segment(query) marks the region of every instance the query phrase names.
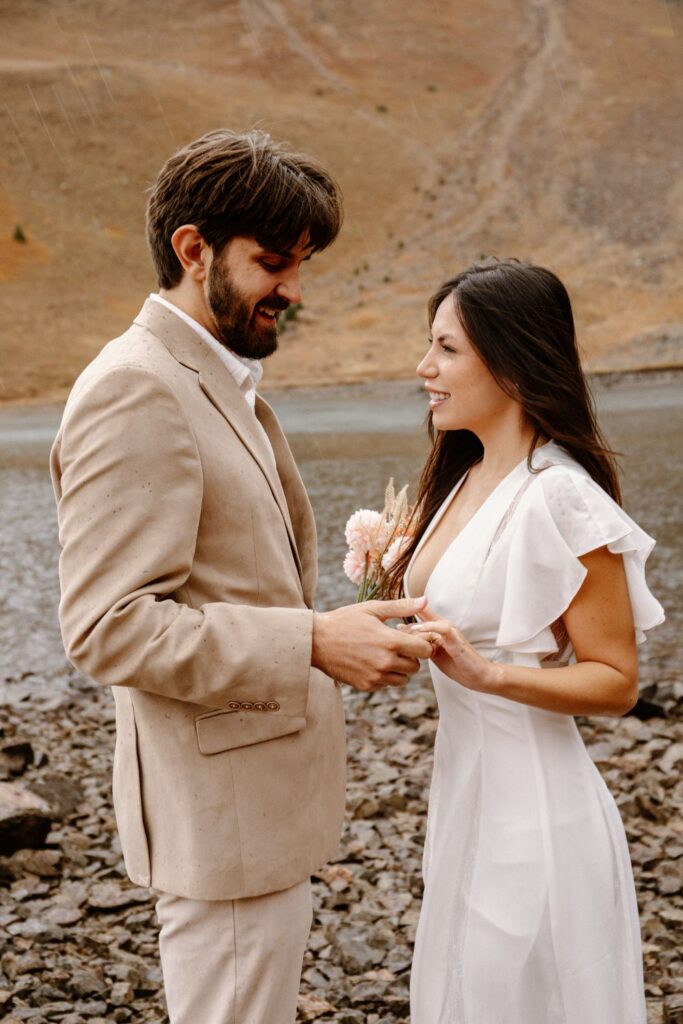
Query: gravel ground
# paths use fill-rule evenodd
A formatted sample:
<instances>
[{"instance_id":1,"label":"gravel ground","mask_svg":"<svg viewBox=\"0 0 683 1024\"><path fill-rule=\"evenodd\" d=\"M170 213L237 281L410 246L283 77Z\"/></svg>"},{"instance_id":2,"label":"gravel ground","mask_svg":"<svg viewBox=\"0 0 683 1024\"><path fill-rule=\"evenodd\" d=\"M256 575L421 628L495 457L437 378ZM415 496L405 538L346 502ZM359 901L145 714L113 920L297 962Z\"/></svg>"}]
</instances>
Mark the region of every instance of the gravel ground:
<instances>
[{"instance_id":1,"label":"gravel ground","mask_svg":"<svg viewBox=\"0 0 683 1024\"><path fill-rule=\"evenodd\" d=\"M66 666L57 628L57 547L52 494L45 467L55 416L0 417L0 612L3 621L0 660L0 832L11 811L24 823L14 845L22 847L28 834L36 849L0 850L0 1021L89 1023L165 1021L152 898L125 878L111 803L110 779L114 737L112 696ZM683 1024L683 682L678 682L683 614L677 598L683 578L677 500L683 415L677 378L615 382L599 390L600 405L612 444L625 453L626 509L659 541L647 573L650 585L667 610L667 621L640 651L643 700L637 713L620 720L596 719L579 723L589 750L617 800L629 838L641 914L650 1024ZM405 691L366 696L347 692L349 756L348 812L339 858L314 879L315 919L304 966L299 1018L339 1024L390 1024L408 1019L409 966L421 896L421 857L436 719L435 700L424 673ZM412 391L394 386L376 392L344 391L279 396L279 405L316 512L321 558L320 607L352 601L353 590L341 577L344 520L355 507L380 507L385 482L392 474L399 485L414 478L422 459L422 444L397 428L410 426ZM351 410L354 419L380 434L340 435Z\"/></svg>"},{"instance_id":2,"label":"gravel ground","mask_svg":"<svg viewBox=\"0 0 683 1024\"><path fill-rule=\"evenodd\" d=\"M56 706L35 714L28 729L20 709L0 709L3 786L44 801L43 812L50 817L49 831L39 849L22 849L0 859L0 1012L7 1023L158 1022L165 1021L153 904L149 891L133 887L126 879L111 805L110 769L115 731L111 695L74 675L61 685L63 697ZM409 1019L408 971L421 897L420 866L436 719L435 700L428 680L421 676L407 691L347 696L350 767L347 820L339 858L314 878L315 918L304 967L298 1020L359 1024L388 1024ZM680 955L683 933L683 786L678 769L683 761L683 684L649 687L638 713L619 720L597 719L580 723L585 741L619 804L631 846L643 934L650 1024L683 1021L683 965Z\"/></svg>"}]
</instances>

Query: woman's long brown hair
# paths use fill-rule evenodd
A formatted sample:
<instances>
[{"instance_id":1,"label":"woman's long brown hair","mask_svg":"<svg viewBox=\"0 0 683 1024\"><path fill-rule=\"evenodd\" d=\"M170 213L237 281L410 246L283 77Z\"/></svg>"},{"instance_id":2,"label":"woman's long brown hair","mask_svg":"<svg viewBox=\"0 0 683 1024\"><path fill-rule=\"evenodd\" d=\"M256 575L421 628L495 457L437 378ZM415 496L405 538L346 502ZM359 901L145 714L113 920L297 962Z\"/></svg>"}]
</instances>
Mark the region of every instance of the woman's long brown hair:
<instances>
[{"instance_id":1,"label":"woman's long brown hair","mask_svg":"<svg viewBox=\"0 0 683 1024\"><path fill-rule=\"evenodd\" d=\"M551 439L561 445L609 495L621 503L621 495L615 459L597 424L593 397L581 367L570 300L563 283L549 270L512 259L477 262L447 282L429 299L428 311L430 328L440 304L450 296L468 339L501 388L521 405L528 422L535 428L527 460L530 470L533 451L541 438ZM388 575L383 596L394 597L403 594L403 575L428 525L458 480L483 456L483 445L470 430L435 431L430 413L427 428L433 445L420 477L413 521L414 535Z\"/></svg>"}]
</instances>

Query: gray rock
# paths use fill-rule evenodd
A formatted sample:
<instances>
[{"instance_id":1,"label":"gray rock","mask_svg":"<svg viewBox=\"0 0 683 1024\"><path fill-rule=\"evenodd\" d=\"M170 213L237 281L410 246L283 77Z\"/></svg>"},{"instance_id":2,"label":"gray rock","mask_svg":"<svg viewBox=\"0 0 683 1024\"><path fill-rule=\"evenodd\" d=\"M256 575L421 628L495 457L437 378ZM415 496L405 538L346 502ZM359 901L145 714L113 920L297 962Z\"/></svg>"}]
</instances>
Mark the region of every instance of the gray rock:
<instances>
[{"instance_id":1,"label":"gray rock","mask_svg":"<svg viewBox=\"0 0 683 1024\"><path fill-rule=\"evenodd\" d=\"M14 878L20 878L29 873L43 877L59 877L61 873L62 855L61 851L50 849L34 849L24 848L17 851L5 862L9 871Z\"/></svg>"},{"instance_id":2,"label":"gray rock","mask_svg":"<svg viewBox=\"0 0 683 1024\"><path fill-rule=\"evenodd\" d=\"M381 964L386 955L386 951L372 947L362 939L353 935L349 931L345 931L344 936L337 936L337 953L341 964L349 974L360 974L372 967Z\"/></svg>"},{"instance_id":3,"label":"gray rock","mask_svg":"<svg viewBox=\"0 0 683 1024\"><path fill-rule=\"evenodd\" d=\"M664 1020L665 1024L683 1024L683 995L679 994L675 994L666 997L663 1002Z\"/></svg>"},{"instance_id":4,"label":"gray rock","mask_svg":"<svg viewBox=\"0 0 683 1024\"><path fill-rule=\"evenodd\" d=\"M83 798L83 788L77 780L63 774L54 772L42 772L26 781L27 787L45 800L54 818L62 818L73 812L79 805Z\"/></svg>"},{"instance_id":5,"label":"gray rock","mask_svg":"<svg viewBox=\"0 0 683 1024\"><path fill-rule=\"evenodd\" d=\"M0 855L9 855L22 848L34 848L42 846L50 829L51 821L51 813L48 803L21 784L13 782L0 782Z\"/></svg>"},{"instance_id":6,"label":"gray rock","mask_svg":"<svg viewBox=\"0 0 683 1024\"><path fill-rule=\"evenodd\" d=\"M3 744L0 748L0 776L4 779L23 774L30 765L34 763L35 757L31 742L16 740Z\"/></svg>"},{"instance_id":7,"label":"gray rock","mask_svg":"<svg viewBox=\"0 0 683 1024\"><path fill-rule=\"evenodd\" d=\"M80 968L73 971L69 983L69 987L71 991L77 998L81 998L94 995L102 995L107 992L108 987L100 974L92 970L83 968Z\"/></svg>"},{"instance_id":8,"label":"gray rock","mask_svg":"<svg viewBox=\"0 0 683 1024\"><path fill-rule=\"evenodd\" d=\"M126 981L120 981L115 983L112 987L108 997L108 1001L112 1006L117 1007L126 1006L134 1000L134 991L132 986Z\"/></svg>"},{"instance_id":9,"label":"gray rock","mask_svg":"<svg viewBox=\"0 0 683 1024\"><path fill-rule=\"evenodd\" d=\"M46 910L45 915L45 919L60 926L67 926L76 923L83 917L83 913L80 908L62 905L53 905Z\"/></svg>"},{"instance_id":10,"label":"gray rock","mask_svg":"<svg viewBox=\"0 0 683 1024\"><path fill-rule=\"evenodd\" d=\"M27 920L9 925L7 931L13 936L32 940L40 943L61 942L64 938L64 932L62 928L47 921L37 918L30 918Z\"/></svg>"},{"instance_id":11,"label":"gray rock","mask_svg":"<svg viewBox=\"0 0 683 1024\"><path fill-rule=\"evenodd\" d=\"M93 886L88 896L88 903L91 908L106 910L116 910L124 908L136 903L146 903L150 901L151 897L149 890L123 885L111 880L97 883Z\"/></svg>"},{"instance_id":12,"label":"gray rock","mask_svg":"<svg viewBox=\"0 0 683 1024\"><path fill-rule=\"evenodd\" d=\"M74 1004L73 1010L84 1017L89 1018L94 1018L103 1017L107 1012L107 1003L100 1000L90 1001L84 1000L80 1000Z\"/></svg>"},{"instance_id":13,"label":"gray rock","mask_svg":"<svg viewBox=\"0 0 683 1024\"><path fill-rule=\"evenodd\" d=\"M118 1006L111 1013L112 1020L117 1024L124 1024L132 1019L133 1013L129 1008L122 1006Z\"/></svg>"}]
</instances>

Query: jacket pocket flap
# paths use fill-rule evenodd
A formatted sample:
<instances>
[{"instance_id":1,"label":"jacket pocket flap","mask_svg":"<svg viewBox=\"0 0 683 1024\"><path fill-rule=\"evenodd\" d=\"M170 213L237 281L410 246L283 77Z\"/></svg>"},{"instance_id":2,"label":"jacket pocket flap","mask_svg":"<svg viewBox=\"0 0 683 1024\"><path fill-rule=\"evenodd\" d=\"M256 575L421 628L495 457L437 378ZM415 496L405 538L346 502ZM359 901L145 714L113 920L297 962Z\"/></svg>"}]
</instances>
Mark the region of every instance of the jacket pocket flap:
<instances>
[{"instance_id":1,"label":"jacket pocket flap","mask_svg":"<svg viewBox=\"0 0 683 1024\"><path fill-rule=\"evenodd\" d=\"M209 755L282 737L301 730L306 726L306 718L259 712L225 711L208 712L194 720L199 749L202 754Z\"/></svg>"}]
</instances>

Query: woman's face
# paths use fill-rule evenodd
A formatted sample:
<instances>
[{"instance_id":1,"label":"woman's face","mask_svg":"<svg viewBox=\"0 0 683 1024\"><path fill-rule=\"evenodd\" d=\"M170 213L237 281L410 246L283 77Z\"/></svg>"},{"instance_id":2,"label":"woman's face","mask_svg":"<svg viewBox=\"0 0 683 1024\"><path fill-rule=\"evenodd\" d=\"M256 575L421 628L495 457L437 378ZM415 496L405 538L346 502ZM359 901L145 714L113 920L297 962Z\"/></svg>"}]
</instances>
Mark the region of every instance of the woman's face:
<instances>
[{"instance_id":1,"label":"woman's face","mask_svg":"<svg viewBox=\"0 0 683 1024\"><path fill-rule=\"evenodd\" d=\"M428 352L417 367L417 374L424 379L424 386L429 396L429 404L435 429L442 431L467 429L480 436L488 432L498 419L508 418L513 406L520 408L500 387L470 342L458 317L453 296L449 294L438 307L432 326Z\"/></svg>"}]
</instances>

